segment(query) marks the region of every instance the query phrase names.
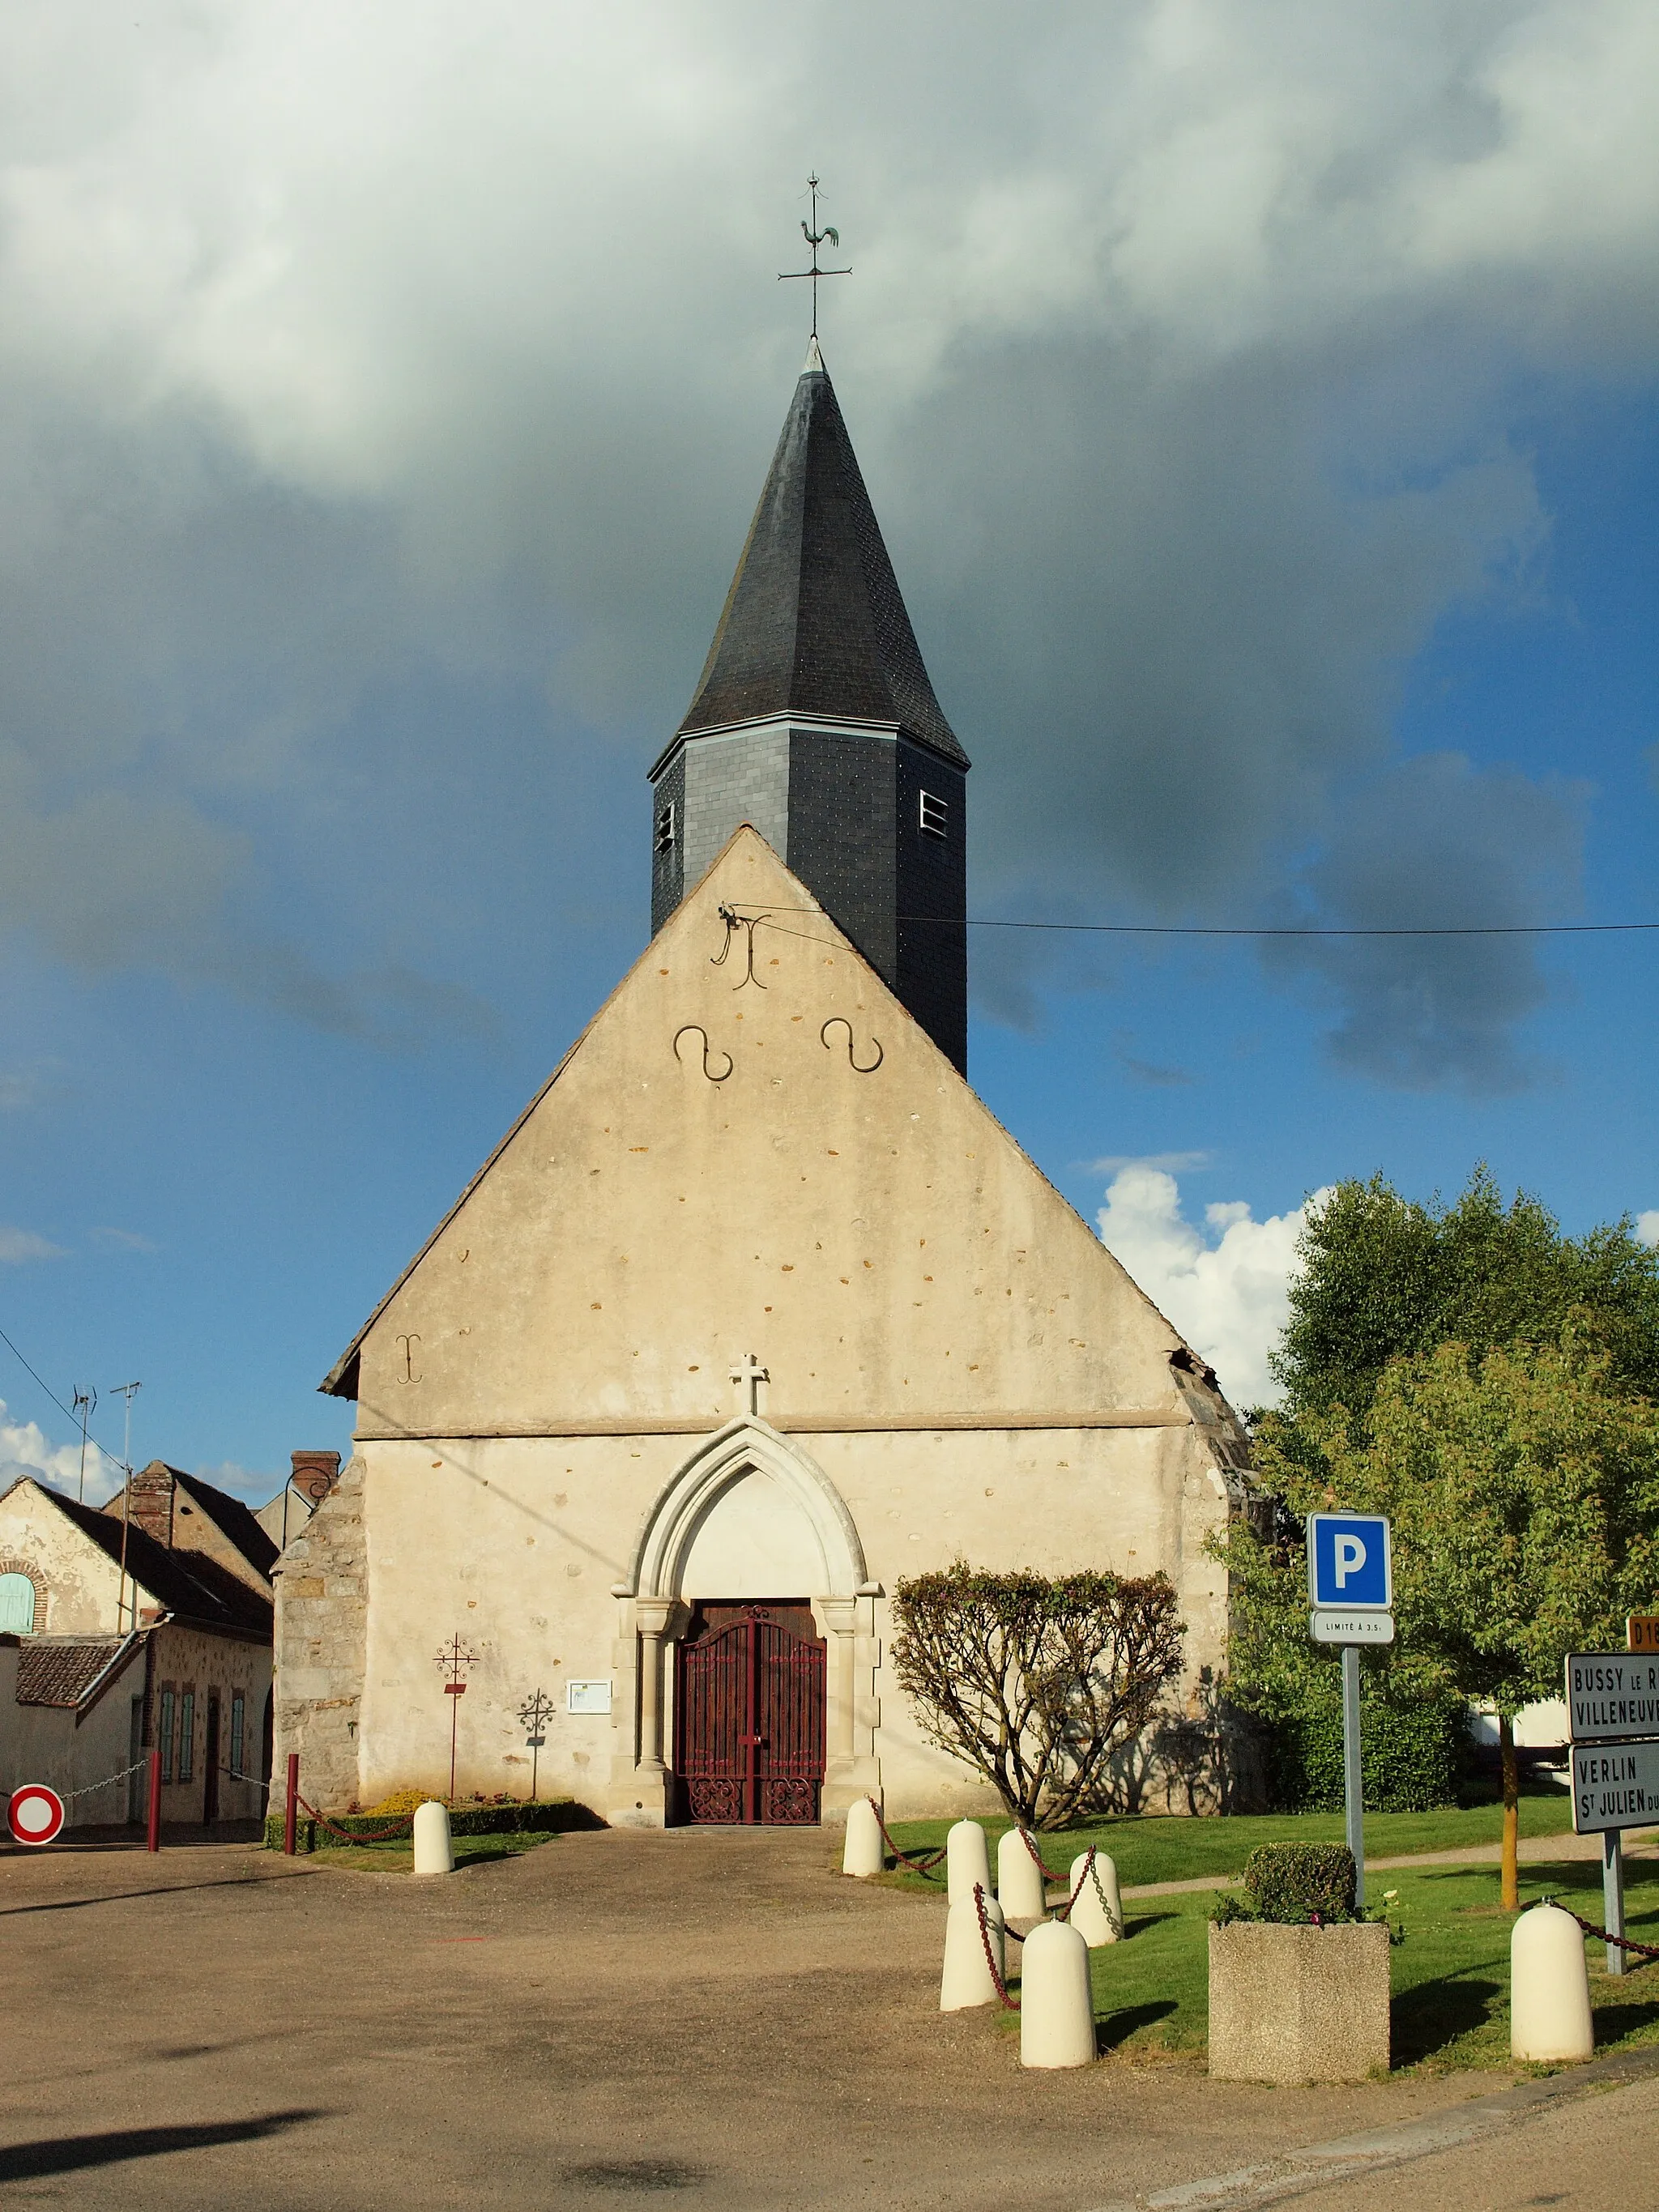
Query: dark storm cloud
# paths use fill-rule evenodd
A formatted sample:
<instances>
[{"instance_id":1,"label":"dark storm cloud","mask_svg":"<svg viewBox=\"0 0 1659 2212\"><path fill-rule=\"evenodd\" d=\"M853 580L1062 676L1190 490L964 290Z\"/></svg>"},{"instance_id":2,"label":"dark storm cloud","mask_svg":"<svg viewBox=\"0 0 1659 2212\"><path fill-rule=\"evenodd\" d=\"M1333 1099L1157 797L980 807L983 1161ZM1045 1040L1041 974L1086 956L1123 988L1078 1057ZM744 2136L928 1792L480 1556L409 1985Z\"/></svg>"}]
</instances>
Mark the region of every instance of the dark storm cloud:
<instances>
[{"instance_id":1,"label":"dark storm cloud","mask_svg":"<svg viewBox=\"0 0 1659 2212\"><path fill-rule=\"evenodd\" d=\"M1432 755L1402 763L1357 791L1300 885L1325 927L1376 928L1514 926L1559 918L1577 910L1588 786L1565 782L1537 783L1510 769L1479 770L1459 755ZM1340 1010L1328 1046L1336 1064L1384 1082L1419 1091L1450 1084L1472 1092L1498 1092L1522 1088L1538 1073L1515 1043L1516 1027L1542 1004L1548 990L1534 939L1524 936L1276 939L1267 949L1269 967L1318 977Z\"/></svg>"},{"instance_id":2,"label":"dark storm cloud","mask_svg":"<svg viewBox=\"0 0 1659 2212\"><path fill-rule=\"evenodd\" d=\"M688 700L799 356L788 245L799 171L819 160L857 276L831 305L830 362L945 702L975 755L977 901L1007 912L1253 919L1297 879L1297 856L1337 824L1309 895L1335 902L1348 787L1387 770L1393 680L1448 606L1509 586L1545 532L1510 392L1654 358L1655 18L1624 0L1206 4L913 6L781 15L755 0L418 14L390 4L162 6L115 37L100 9L27 0L0 27L1 119L0 923L87 971L141 964L258 998L299 1019L386 1042L483 1026L505 956L562 929L636 930L640 900L617 863L640 771ZM1539 971L1519 950L1422 992L1379 957L1317 969L1343 999L1337 1048L1349 1066L1389 1082L1510 1082ZM1476 849L1506 807L1561 844L1577 803L1512 775L1466 793ZM1030 945L975 945L981 1002L1029 1024L1046 980Z\"/></svg>"}]
</instances>

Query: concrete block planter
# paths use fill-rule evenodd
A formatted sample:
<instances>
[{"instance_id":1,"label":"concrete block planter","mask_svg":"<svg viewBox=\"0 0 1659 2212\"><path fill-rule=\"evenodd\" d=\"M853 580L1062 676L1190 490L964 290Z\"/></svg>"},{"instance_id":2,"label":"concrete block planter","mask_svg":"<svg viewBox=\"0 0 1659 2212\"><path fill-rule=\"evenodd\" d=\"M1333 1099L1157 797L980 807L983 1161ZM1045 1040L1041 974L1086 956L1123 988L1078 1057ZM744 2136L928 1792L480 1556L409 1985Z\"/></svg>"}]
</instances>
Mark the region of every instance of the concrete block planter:
<instances>
[{"instance_id":1,"label":"concrete block planter","mask_svg":"<svg viewBox=\"0 0 1659 2212\"><path fill-rule=\"evenodd\" d=\"M1209 1928L1209 2073L1215 2078L1289 2084L1360 2081L1388 2070L1390 2063L1389 1929L1382 1923L1340 1923L1319 1927L1240 1921Z\"/></svg>"}]
</instances>

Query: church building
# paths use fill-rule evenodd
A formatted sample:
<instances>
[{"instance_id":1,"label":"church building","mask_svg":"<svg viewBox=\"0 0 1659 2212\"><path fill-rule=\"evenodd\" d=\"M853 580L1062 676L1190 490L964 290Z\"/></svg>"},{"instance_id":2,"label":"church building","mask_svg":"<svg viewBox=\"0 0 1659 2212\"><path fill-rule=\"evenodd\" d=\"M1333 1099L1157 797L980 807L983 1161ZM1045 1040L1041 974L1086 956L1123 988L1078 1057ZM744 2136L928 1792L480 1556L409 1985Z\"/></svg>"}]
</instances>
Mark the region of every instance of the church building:
<instances>
[{"instance_id":1,"label":"church building","mask_svg":"<svg viewBox=\"0 0 1659 2212\"><path fill-rule=\"evenodd\" d=\"M813 341L690 712L652 769L652 941L344 1352L322 1387L357 1408L350 1462L277 1565L276 1757L297 1751L310 1802L369 1805L400 1786L447 1790L453 1735L459 1793L568 1793L616 1823L833 1821L866 1793L898 1814L983 1804L978 1778L927 1741L887 1667L890 1596L901 1578L943 1565L1169 1573L1186 1624L1186 1693L1225 1650L1226 1577L1203 1548L1237 1494L1244 1434L1208 1371L967 1083L966 786L969 763L933 693L828 374Z\"/></svg>"}]
</instances>

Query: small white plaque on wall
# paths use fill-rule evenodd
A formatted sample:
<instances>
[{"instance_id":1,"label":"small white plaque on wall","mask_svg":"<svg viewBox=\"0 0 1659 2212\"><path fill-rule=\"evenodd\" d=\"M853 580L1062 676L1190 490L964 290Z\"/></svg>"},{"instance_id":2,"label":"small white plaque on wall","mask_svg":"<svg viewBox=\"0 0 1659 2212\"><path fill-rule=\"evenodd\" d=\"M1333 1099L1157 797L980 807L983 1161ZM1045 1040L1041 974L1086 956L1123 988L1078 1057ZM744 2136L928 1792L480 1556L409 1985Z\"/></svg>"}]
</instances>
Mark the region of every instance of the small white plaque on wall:
<instances>
[{"instance_id":1,"label":"small white plaque on wall","mask_svg":"<svg viewBox=\"0 0 1659 2212\"><path fill-rule=\"evenodd\" d=\"M609 1715L611 1710L611 1681L606 1680L568 1680L567 1684L567 1709L572 1714L595 1715Z\"/></svg>"}]
</instances>

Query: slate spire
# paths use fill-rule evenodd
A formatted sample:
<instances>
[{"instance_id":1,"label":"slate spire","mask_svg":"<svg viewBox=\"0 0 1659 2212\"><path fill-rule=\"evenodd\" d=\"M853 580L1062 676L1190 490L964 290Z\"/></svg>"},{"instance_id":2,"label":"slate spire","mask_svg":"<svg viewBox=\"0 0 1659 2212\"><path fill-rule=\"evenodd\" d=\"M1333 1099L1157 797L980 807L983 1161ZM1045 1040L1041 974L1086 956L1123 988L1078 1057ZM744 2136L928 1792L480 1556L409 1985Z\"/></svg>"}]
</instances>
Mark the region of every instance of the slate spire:
<instances>
[{"instance_id":1,"label":"slate spire","mask_svg":"<svg viewBox=\"0 0 1659 2212\"><path fill-rule=\"evenodd\" d=\"M811 343L691 708L653 769L652 928L659 929L714 860L739 823L753 825L821 902L957 1066L965 1070L967 1042L966 781L969 763L934 696L817 340Z\"/></svg>"},{"instance_id":2,"label":"slate spire","mask_svg":"<svg viewBox=\"0 0 1659 2212\"><path fill-rule=\"evenodd\" d=\"M934 695L817 342L811 343L691 707L679 728L681 737L763 719L798 714L890 726L961 768L969 763Z\"/></svg>"}]
</instances>

